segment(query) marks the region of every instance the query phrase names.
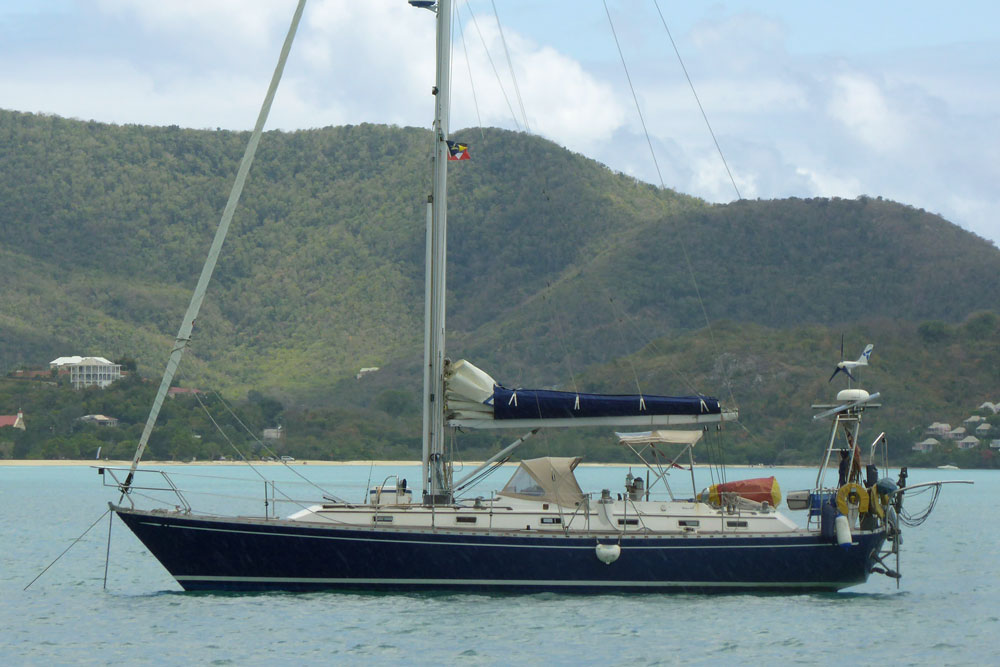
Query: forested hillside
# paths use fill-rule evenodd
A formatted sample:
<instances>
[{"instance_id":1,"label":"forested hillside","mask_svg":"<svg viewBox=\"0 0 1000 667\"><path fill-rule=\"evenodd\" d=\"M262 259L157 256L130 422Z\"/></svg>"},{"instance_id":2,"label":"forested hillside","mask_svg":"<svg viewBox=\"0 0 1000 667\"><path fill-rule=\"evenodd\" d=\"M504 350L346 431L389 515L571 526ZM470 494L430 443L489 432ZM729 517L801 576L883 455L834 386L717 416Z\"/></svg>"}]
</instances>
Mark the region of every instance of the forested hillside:
<instances>
[{"instance_id":1,"label":"forested hillside","mask_svg":"<svg viewBox=\"0 0 1000 667\"><path fill-rule=\"evenodd\" d=\"M684 393L704 388L741 411L740 424L726 426L723 451L701 448L698 461L718 460L739 464L815 464L827 437L828 422L813 422L811 404L829 403L844 384L843 376L828 383L839 352L839 334L826 327L773 328L719 321L712 328L654 340L634 355L591 367L571 380L570 386L608 392L665 391ZM388 373L341 380L332 399L322 406L285 405L254 390L243 400L227 402L215 392L167 400L150 446L150 458L176 460L290 454L300 458L370 459L419 458L419 381L401 385L391 368ZM913 453L911 448L933 421L944 421L956 426L973 413L984 416L992 426L990 438L1000 438L1000 416L979 405L1000 402L996 370L1000 365L1000 316L984 311L955 326L937 322L917 325L885 320L858 323L842 329L854 356L867 341L877 341L870 366L856 372L863 387L882 393L881 408L867 412L863 442L868 443L882 430L887 433L894 463L1000 467L1000 457L986 445L964 451L948 440L931 454ZM27 430L0 429L0 458L92 458L100 446L103 457L130 458L137 441L157 384L135 376L104 389L73 390L66 381L0 379L0 404L23 408ZM630 460L607 429L543 431L522 448L520 455L584 455L588 461ZM483 459L513 439L506 433L465 433L452 443L457 460ZM85 414L108 414L120 420L118 428L99 427L79 420ZM263 428L283 425L284 438L265 447L259 440Z\"/></svg>"},{"instance_id":2,"label":"forested hillside","mask_svg":"<svg viewBox=\"0 0 1000 667\"><path fill-rule=\"evenodd\" d=\"M931 213L878 198L748 201L721 206L642 183L536 137L499 130L459 132L474 157L451 168L449 213L449 354L471 359L506 384L570 385L582 381L610 384L598 369L638 353L646 366L651 343L721 339L697 348L707 364L724 352L739 360L762 341L815 331L825 344L803 363L798 382L821 376L839 351L839 333L869 323L855 342L876 334L876 353L890 354L889 339L899 341L907 356L885 376L906 392L904 399L929 411L946 399L928 388L914 346L927 343L916 330L951 332L955 360L973 360L959 335L972 312L997 311L1000 301L1000 250ZM183 385L216 388L235 401L252 391L281 401L290 430L297 419L316 454L351 437L398 452L413 446L407 415L416 402L423 307L424 205L429 187L430 133L422 129L361 125L265 135L180 376ZM109 125L0 110L0 264L5 278L0 316L0 372L73 353L136 358L142 375L159 376L229 191L248 135L224 131ZM780 405L795 390L776 380L734 397L742 408L766 397L767 417L790 418L797 407ZM726 393L712 375L693 375L679 388L676 378L654 377L648 391ZM400 420L399 435L357 434L368 410ZM973 389L954 366L940 368L942 382L970 399ZM998 368L958 365L969 373L997 389ZM362 381L353 378L360 367L383 368ZM746 423L771 433L745 409Z\"/></svg>"}]
</instances>

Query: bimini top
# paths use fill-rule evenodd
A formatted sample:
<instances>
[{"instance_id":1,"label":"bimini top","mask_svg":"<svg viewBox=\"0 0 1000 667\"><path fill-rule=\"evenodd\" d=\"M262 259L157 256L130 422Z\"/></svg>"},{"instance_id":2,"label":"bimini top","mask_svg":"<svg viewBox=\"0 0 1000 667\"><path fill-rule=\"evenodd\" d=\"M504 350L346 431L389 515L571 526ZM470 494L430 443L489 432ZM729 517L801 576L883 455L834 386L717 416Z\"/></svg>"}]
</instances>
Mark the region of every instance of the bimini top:
<instances>
[{"instance_id":1,"label":"bimini top","mask_svg":"<svg viewBox=\"0 0 1000 667\"><path fill-rule=\"evenodd\" d=\"M636 433L625 433L615 432L621 446L638 446L664 444L679 444L692 446L698 442L702 436L703 431L679 430L656 430Z\"/></svg>"},{"instance_id":2,"label":"bimini top","mask_svg":"<svg viewBox=\"0 0 1000 667\"><path fill-rule=\"evenodd\" d=\"M446 420L450 426L481 429L557 426L632 425L641 426L662 426L709 423L736 420L738 412L723 410L717 399L705 396L611 395L531 389L508 389L496 383L489 375L465 360L448 364L444 374Z\"/></svg>"},{"instance_id":3,"label":"bimini top","mask_svg":"<svg viewBox=\"0 0 1000 667\"><path fill-rule=\"evenodd\" d=\"M583 501L584 495L577 482L573 471L582 459L578 457L544 457L522 460L517 470L499 494L508 497L554 503L564 507L574 508Z\"/></svg>"}]
</instances>

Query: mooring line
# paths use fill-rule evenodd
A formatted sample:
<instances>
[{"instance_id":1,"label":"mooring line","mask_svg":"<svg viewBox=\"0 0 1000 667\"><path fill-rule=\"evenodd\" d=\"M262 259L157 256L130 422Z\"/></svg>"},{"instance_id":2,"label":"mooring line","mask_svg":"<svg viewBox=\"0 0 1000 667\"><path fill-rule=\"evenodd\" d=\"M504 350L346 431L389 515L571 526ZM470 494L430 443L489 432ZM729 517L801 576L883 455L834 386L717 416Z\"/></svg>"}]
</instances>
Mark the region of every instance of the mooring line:
<instances>
[{"instance_id":1,"label":"mooring line","mask_svg":"<svg viewBox=\"0 0 1000 667\"><path fill-rule=\"evenodd\" d=\"M105 515L109 514L111 510L109 508L96 520L78 537L55 559L45 568L28 584L22 589L25 591L47 571L87 534L97 523L101 521Z\"/></svg>"},{"instance_id":2,"label":"mooring line","mask_svg":"<svg viewBox=\"0 0 1000 667\"><path fill-rule=\"evenodd\" d=\"M109 522L108 537L106 551L106 559L102 589L106 590L107 579L110 555L111 537L113 518L113 514L110 514L110 510L105 514L109 514Z\"/></svg>"}]
</instances>

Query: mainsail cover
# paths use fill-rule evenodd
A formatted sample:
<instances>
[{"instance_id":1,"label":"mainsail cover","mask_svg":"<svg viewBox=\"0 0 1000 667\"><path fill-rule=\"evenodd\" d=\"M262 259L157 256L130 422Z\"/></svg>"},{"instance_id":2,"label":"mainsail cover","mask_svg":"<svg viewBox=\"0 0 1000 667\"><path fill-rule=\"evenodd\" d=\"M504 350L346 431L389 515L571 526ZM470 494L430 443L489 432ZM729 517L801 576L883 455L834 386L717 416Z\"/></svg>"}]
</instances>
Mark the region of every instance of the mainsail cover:
<instances>
[{"instance_id":1,"label":"mainsail cover","mask_svg":"<svg viewBox=\"0 0 1000 667\"><path fill-rule=\"evenodd\" d=\"M609 395L546 390L512 389L496 386L493 396L494 419L570 419L586 417L606 417L627 416L719 414L721 410L717 399L697 396L675 397L648 395Z\"/></svg>"},{"instance_id":2,"label":"mainsail cover","mask_svg":"<svg viewBox=\"0 0 1000 667\"><path fill-rule=\"evenodd\" d=\"M724 411L717 399L705 396L686 396L678 397L638 394L631 395L601 394L533 389L509 389L498 384L490 376L467 361L461 360L449 365L445 375L446 417L450 425L474 428L504 428L528 425L580 426L602 424L673 424L714 422L735 419L737 413Z\"/></svg>"}]
</instances>

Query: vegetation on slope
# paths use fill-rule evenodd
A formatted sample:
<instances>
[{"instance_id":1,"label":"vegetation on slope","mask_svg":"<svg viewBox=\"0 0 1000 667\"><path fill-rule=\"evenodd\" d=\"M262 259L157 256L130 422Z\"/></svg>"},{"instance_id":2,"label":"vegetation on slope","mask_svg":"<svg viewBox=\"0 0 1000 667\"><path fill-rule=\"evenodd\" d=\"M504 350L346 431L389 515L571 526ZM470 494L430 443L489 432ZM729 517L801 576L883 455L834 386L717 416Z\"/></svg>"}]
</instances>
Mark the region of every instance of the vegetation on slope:
<instances>
[{"instance_id":1,"label":"vegetation on slope","mask_svg":"<svg viewBox=\"0 0 1000 667\"><path fill-rule=\"evenodd\" d=\"M573 381L583 391L669 393L707 393L741 410L740 424L727 426L720 453L708 447L700 449L697 460L741 464L815 464L825 444L828 422L813 422L811 404L831 403L844 379L826 380L839 358L839 332L826 327L775 329L722 321L711 329L655 341L634 355L592 368ZM324 407L283 406L279 401L256 392L231 406L214 392L168 400L150 445L149 458L172 460L289 454L297 457L341 460L420 458L419 386L388 387L374 375L343 382L339 390L352 399ZM999 466L1000 458L985 439L977 449L961 450L949 441L927 455L910 450L934 420L957 425L971 414L984 414L993 425L992 438L1000 438L1000 415L976 411L980 404L999 400L995 369L1000 366L1000 316L985 311L956 326L933 321L919 325L885 320L853 325L841 330L851 345L849 357L869 340L876 343L871 366L857 371L863 387L882 393L881 408L867 412L864 441L869 442L881 431L887 432L893 461L921 465ZM65 383L8 379L0 382L0 404L22 407L29 428L23 433L8 428L0 432L0 458L91 458L101 446L103 457L128 458L133 452L155 390L155 383L134 377L103 390L92 388L76 392ZM518 456L583 455L588 461L629 461L628 454L615 445L609 428L545 431L520 449ZM452 444L458 460L478 460L490 455L518 434L472 433L459 435ZM99 427L79 421L80 416L100 413L120 419L119 427ZM259 440L264 427L283 426L284 438L265 447Z\"/></svg>"},{"instance_id":2,"label":"vegetation on slope","mask_svg":"<svg viewBox=\"0 0 1000 667\"><path fill-rule=\"evenodd\" d=\"M972 400L996 400L996 366L970 367L990 356L970 351L970 314L1000 304L1000 254L996 247L927 212L877 198L756 201L717 205L639 182L534 136L489 129L483 134L458 135L473 145L473 159L452 168L449 245L449 355L469 358L505 384L630 389L632 369L683 368L685 377L639 377L640 385L722 393L730 384L751 434L745 453L781 461L796 457L795 400L839 350L839 332L868 332L903 387L893 395L932 413ZM280 417L301 456L395 456L417 451L414 439L423 309L424 202L429 188L429 133L421 129L363 125L269 134L264 139L179 379L188 386L217 388L232 401L265 395L287 407ZM0 313L0 372L73 353L137 358L141 375L154 378L161 372L243 151L245 133L111 125L0 111L0 259L6 286ZM756 368L764 359L787 374L741 392L737 368ZM558 448L597 442L599 436L554 435L545 444ZM771 358L766 342L779 340L787 350L811 349L817 356ZM468 438L460 455L477 456L495 441L479 436ZM940 365L921 351L933 337L954 365ZM711 373L710 363L732 364L734 377ZM359 382L353 376L364 365L383 369ZM17 441L35 456L42 445ZM68 422L53 430L75 438ZM611 382L611 371L622 372L626 384ZM908 437L901 418L894 436ZM712 320L714 340L702 330ZM652 350L677 350L662 358Z\"/></svg>"}]
</instances>

